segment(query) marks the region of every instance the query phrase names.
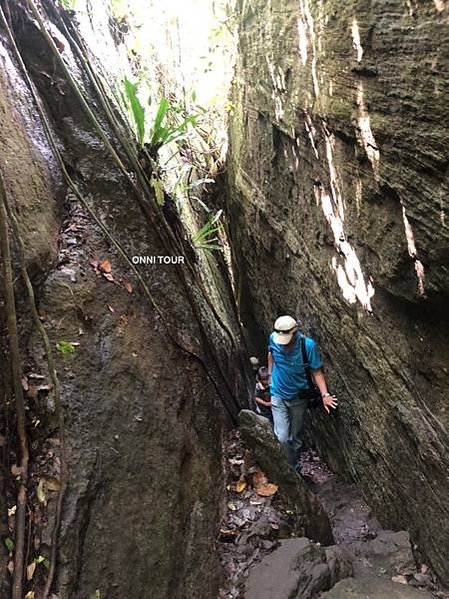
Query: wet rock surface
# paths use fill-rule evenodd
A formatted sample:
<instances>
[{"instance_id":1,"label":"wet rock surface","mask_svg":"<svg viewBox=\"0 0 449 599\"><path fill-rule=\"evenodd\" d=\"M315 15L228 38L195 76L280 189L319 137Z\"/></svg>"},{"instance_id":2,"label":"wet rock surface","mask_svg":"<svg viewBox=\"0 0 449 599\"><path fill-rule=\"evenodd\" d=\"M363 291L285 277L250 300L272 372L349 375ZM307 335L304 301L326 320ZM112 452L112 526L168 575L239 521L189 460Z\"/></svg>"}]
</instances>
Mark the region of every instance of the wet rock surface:
<instances>
[{"instance_id":1,"label":"wet rock surface","mask_svg":"<svg viewBox=\"0 0 449 599\"><path fill-rule=\"evenodd\" d=\"M448 181L446 149L449 141L448 102L448 13L441 2L360 2L257 0L239 3L239 52L232 97L234 107L230 125L228 209L242 318L257 355L266 355L266 338L276 317L287 312L297 317L304 332L315 338L323 354L331 389L339 396L339 412L330 418L323 411L312 415L309 431L333 470L356 480L384 528L405 529L438 574L449 581L449 480L449 452L447 398L449 386L449 322L445 307L449 298L447 205Z\"/></svg>"}]
</instances>

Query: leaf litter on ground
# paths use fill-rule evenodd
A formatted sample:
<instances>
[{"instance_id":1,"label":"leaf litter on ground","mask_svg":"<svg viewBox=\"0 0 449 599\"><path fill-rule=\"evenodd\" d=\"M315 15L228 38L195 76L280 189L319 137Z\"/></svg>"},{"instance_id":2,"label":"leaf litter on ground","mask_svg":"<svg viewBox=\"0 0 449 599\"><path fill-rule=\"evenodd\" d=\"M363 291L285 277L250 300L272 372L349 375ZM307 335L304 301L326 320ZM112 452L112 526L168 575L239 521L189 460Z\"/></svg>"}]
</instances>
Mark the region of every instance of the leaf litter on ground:
<instances>
[{"instance_id":1,"label":"leaf litter on ground","mask_svg":"<svg viewBox=\"0 0 449 599\"><path fill-rule=\"evenodd\" d=\"M291 517L284 508L282 498L279 494L277 485L270 483L265 474L255 462L250 452L244 448L237 431L231 431L224 442L225 465L227 477L227 508L220 528L218 540L218 550L226 581L220 591L219 599L238 599L243 598L245 580L252 564L277 547L281 529L288 535Z\"/></svg>"}]
</instances>

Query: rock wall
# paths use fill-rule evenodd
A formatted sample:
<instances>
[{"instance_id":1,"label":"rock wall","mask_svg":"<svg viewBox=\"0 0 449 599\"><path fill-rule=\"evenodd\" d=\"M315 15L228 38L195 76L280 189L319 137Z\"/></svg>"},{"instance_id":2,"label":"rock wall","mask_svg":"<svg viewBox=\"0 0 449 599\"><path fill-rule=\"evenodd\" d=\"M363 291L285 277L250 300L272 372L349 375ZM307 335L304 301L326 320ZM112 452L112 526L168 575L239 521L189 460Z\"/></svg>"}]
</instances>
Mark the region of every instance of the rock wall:
<instances>
[{"instance_id":1,"label":"rock wall","mask_svg":"<svg viewBox=\"0 0 449 599\"><path fill-rule=\"evenodd\" d=\"M404 0L335 2L331 0L243 0L239 1L239 53L233 85L229 154L229 214L239 301L242 317L257 351L266 354L266 336L276 316L286 312L297 316L303 330L317 339L324 358L332 390L340 397L340 409L334 417L315 415L310 432L333 468L355 479L385 526L409 529L420 551L442 577L448 581L449 519L448 441L449 341L448 213L449 81L449 9L446 2Z\"/></svg>"},{"instance_id":2,"label":"rock wall","mask_svg":"<svg viewBox=\"0 0 449 599\"><path fill-rule=\"evenodd\" d=\"M46 139L29 90L6 35L0 27L0 164L12 207L16 210L27 249L27 264L36 289L41 316L54 346L60 341L75 343L75 353L56 355L66 417L69 484L64 504L55 590L60 599L83 599L90 597L209 599L217 594L220 572L214 549L223 493L221 430L236 415L246 393L236 311L226 309L233 297L214 298L215 312L185 265L146 265L139 270L161 312L150 305L135 276L85 208L68 189ZM16 40L38 91L68 171L94 211L130 255L167 255L158 231L140 210L130 184L117 168L77 100L28 11L19 3L11 15ZM30 507L33 514L30 560L39 555L48 556L58 494L48 491L45 506L35 498L40 477L59 477L59 445L51 392L37 391L26 398L31 452ZM40 374L48 381L44 349L28 313L16 255L18 309L25 374ZM109 138L125 160L82 68L56 21L47 24L58 47ZM9 397L7 360L2 360L1 394ZM8 481L8 508L14 503L14 481ZM40 565L33 579L39 589L45 571ZM7 357L7 342L3 337L2 354ZM13 536L4 525L1 533ZM10 414L10 440L14 423ZM2 417L1 433L7 435Z\"/></svg>"}]
</instances>

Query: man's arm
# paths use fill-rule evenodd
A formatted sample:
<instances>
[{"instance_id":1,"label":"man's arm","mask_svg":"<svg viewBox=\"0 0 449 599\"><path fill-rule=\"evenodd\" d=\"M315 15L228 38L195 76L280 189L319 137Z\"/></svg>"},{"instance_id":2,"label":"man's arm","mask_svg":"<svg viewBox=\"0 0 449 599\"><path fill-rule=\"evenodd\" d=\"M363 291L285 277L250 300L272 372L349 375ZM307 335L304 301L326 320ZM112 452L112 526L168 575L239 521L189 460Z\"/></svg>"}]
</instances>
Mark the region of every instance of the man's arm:
<instances>
[{"instance_id":1,"label":"man's arm","mask_svg":"<svg viewBox=\"0 0 449 599\"><path fill-rule=\"evenodd\" d=\"M271 351L269 349L268 351L268 355L267 359L268 369L267 367L269 379L269 383L271 383L271 379L274 362Z\"/></svg>"},{"instance_id":2,"label":"man's arm","mask_svg":"<svg viewBox=\"0 0 449 599\"><path fill-rule=\"evenodd\" d=\"M323 371L321 368L316 370L311 370L311 373L316 386L319 390L323 401L323 405L327 412L330 413L330 408L336 409L337 405L337 400L335 396L330 394L328 391Z\"/></svg>"}]
</instances>

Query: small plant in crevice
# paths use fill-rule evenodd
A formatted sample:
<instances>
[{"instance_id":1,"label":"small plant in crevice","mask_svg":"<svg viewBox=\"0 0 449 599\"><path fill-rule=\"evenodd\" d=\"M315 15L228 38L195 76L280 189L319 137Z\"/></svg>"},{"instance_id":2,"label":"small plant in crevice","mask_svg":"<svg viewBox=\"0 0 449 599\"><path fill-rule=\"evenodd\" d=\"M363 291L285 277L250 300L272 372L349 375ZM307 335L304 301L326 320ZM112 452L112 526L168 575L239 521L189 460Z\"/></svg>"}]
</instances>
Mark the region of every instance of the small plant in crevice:
<instances>
[{"instance_id":1,"label":"small plant in crevice","mask_svg":"<svg viewBox=\"0 0 449 599\"><path fill-rule=\"evenodd\" d=\"M207 252L212 252L217 250L221 251L222 249L217 233L223 229L223 223L219 222L222 216L223 210L219 210L217 213L210 215L206 222L192 238L193 244L196 249L200 249Z\"/></svg>"},{"instance_id":2,"label":"small plant in crevice","mask_svg":"<svg viewBox=\"0 0 449 599\"><path fill-rule=\"evenodd\" d=\"M168 117L168 113L171 108L171 113L178 112L167 99L163 98L159 104L153 124L150 133L150 138L149 142L146 146L151 156L155 156L160 148L166 144L184 138L187 134L189 124L195 127L199 115L196 114L185 117L180 124L177 123L172 125L164 126L164 122Z\"/></svg>"},{"instance_id":3,"label":"small plant in crevice","mask_svg":"<svg viewBox=\"0 0 449 599\"><path fill-rule=\"evenodd\" d=\"M56 349L61 353L67 355L67 354L71 354L75 352L75 344L67 341L62 340L56 343Z\"/></svg>"},{"instance_id":4,"label":"small plant in crevice","mask_svg":"<svg viewBox=\"0 0 449 599\"><path fill-rule=\"evenodd\" d=\"M141 149L146 151L151 158L156 159L159 149L164 145L174 141L179 141L187 136L189 125L196 126L198 121L199 114L186 115L181 115L182 111L177 107L172 105L167 98L161 98L155 114L153 122L148 132L148 140L146 143L147 132L145 118L145 110L138 96L138 86L125 78L124 81L124 88L126 97L133 119L137 140ZM151 105L151 98L149 98L149 105ZM179 114L181 117L181 122L179 122Z\"/></svg>"}]
</instances>

